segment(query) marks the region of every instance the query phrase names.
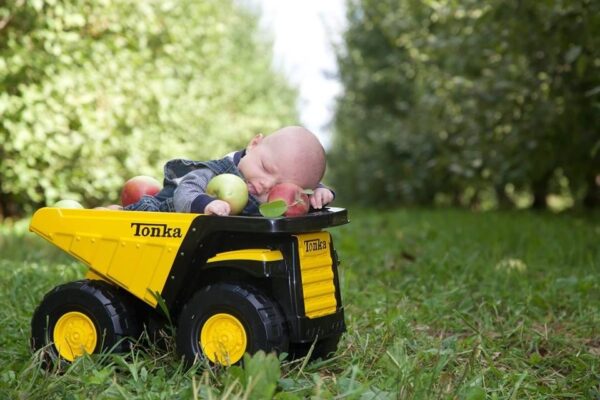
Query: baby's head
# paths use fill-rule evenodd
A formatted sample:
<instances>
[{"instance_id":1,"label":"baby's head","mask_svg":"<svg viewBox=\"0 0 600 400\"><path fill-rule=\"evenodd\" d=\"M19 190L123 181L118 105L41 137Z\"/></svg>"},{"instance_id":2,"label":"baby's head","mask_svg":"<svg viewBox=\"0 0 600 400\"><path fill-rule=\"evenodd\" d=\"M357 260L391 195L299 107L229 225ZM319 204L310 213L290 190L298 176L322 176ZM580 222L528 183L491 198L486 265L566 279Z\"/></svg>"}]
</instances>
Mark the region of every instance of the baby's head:
<instances>
[{"instance_id":1,"label":"baby's head","mask_svg":"<svg viewBox=\"0 0 600 400\"><path fill-rule=\"evenodd\" d=\"M265 137L258 135L251 140L246 149L246 154L240 161L238 166L248 185L249 192L261 202L265 202L269 191L276 183L290 182L306 189L315 189L323 177L326 167L325 152L317 137L307 129L297 126L289 126L281 129Z\"/></svg>"}]
</instances>

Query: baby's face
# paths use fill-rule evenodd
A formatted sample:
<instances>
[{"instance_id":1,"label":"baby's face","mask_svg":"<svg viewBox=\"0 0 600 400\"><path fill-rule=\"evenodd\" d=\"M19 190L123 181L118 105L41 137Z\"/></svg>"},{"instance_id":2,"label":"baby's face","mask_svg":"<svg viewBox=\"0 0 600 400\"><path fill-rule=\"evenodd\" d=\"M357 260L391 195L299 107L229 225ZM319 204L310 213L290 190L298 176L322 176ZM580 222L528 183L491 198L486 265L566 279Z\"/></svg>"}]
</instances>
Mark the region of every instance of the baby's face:
<instances>
[{"instance_id":1,"label":"baby's face","mask_svg":"<svg viewBox=\"0 0 600 400\"><path fill-rule=\"evenodd\" d=\"M279 158L267 146L257 145L240 160L238 167L243 175L247 183L249 193L258 199L261 203L266 201L268 193L272 187L281 181L280 165Z\"/></svg>"},{"instance_id":2,"label":"baby's face","mask_svg":"<svg viewBox=\"0 0 600 400\"><path fill-rule=\"evenodd\" d=\"M272 187L283 182L290 182L302 185L301 183L296 183L296 178L302 174L301 166L293 165L289 159L289 150L276 149L265 143L260 143L250 149L247 153L240 161L238 167L245 179L247 183L249 193L258 199L261 203L267 201L268 194Z\"/></svg>"}]
</instances>

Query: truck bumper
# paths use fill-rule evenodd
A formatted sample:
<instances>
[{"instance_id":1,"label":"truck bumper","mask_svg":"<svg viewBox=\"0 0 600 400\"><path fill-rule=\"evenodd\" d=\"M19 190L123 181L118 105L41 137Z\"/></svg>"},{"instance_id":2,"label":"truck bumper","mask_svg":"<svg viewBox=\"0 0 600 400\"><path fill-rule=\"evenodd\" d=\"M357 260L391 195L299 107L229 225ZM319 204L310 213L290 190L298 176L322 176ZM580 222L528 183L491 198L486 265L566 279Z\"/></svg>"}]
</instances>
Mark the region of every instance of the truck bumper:
<instances>
[{"instance_id":1,"label":"truck bumper","mask_svg":"<svg viewBox=\"0 0 600 400\"><path fill-rule=\"evenodd\" d=\"M320 339L341 334L346 331L346 328L344 318L344 310L341 308L333 314L317 318L312 319L305 317L301 317L297 319L297 328L294 333L290 333L290 342L301 343L313 342L317 337Z\"/></svg>"}]
</instances>

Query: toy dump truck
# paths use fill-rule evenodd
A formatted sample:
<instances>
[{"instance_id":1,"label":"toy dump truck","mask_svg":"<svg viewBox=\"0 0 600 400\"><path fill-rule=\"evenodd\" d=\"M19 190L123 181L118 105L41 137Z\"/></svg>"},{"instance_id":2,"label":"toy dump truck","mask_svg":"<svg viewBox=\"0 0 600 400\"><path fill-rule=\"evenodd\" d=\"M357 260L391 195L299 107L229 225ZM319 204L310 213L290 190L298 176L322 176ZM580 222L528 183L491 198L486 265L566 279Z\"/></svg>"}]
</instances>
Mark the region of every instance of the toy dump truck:
<instances>
[{"instance_id":1,"label":"toy dump truck","mask_svg":"<svg viewBox=\"0 0 600 400\"><path fill-rule=\"evenodd\" d=\"M176 348L188 364L205 359L216 365L236 364L246 352L266 351L285 352L296 357L305 355L312 347L314 356L324 356L335 350L345 327L337 267L339 262L330 234L324 229L348 223L346 209L332 208L293 218L270 218L243 216L216 216L196 214L51 208L38 209L32 219L29 229L79 260L89 268L85 279L60 285L47 293L35 311L31 322L33 350L40 349L51 362L72 361L79 356L107 351L127 352L132 341L139 337L144 327L152 331L169 319L176 330Z\"/></svg>"}]
</instances>

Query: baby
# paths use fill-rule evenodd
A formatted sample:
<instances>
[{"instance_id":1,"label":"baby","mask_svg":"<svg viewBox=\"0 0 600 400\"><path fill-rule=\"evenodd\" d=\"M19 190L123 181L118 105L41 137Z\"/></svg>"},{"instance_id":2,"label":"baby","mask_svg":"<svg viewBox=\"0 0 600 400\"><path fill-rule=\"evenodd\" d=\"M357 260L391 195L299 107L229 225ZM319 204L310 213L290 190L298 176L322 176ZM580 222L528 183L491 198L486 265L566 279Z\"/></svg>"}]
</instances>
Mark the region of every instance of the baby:
<instances>
[{"instance_id":1,"label":"baby","mask_svg":"<svg viewBox=\"0 0 600 400\"><path fill-rule=\"evenodd\" d=\"M206 186L214 176L225 173L233 173L243 178L248 186L249 200L243 214L256 214L260 203L265 202L270 189L278 183L291 182L303 188L313 190L313 194L309 196L311 206L316 209L320 209L332 201L334 197L332 191L320 184L326 168L325 152L315 135L305 128L297 126L289 126L281 129L265 137L261 134L254 137L244 150L231 153L222 159L202 162L185 160L171 160L165 166L164 188L155 196L144 196L140 201L125 208L131 210L190 212L220 215L229 215L231 210L228 203L206 194Z\"/></svg>"}]
</instances>

